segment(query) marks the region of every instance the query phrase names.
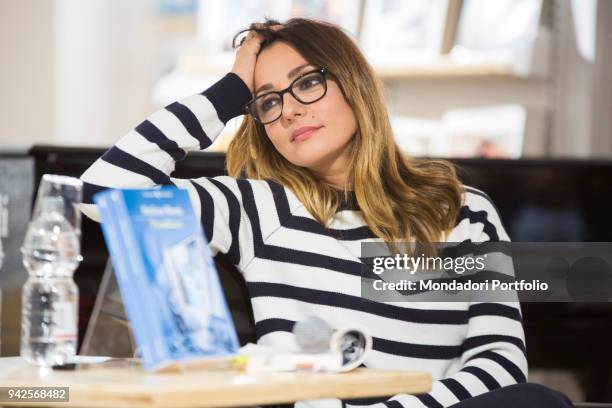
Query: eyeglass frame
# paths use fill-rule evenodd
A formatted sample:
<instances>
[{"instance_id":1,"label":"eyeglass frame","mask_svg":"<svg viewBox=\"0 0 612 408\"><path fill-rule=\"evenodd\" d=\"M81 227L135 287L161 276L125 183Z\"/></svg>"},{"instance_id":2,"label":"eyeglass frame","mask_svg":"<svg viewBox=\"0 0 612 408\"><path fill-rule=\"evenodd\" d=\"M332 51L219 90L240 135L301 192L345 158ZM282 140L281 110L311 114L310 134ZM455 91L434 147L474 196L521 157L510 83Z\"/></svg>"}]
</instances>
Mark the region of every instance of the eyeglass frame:
<instances>
[{"instance_id":1,"label":"eyeglass frame","mask_svg":"<svg viewBox=\"0 0 612 408\"><path fill-rule=\"evenodd\" d=\"M256 122L262 125L266 125L274 122L282 116L284 105L284 93L290 93L296 101L302 104L307 105L317 102L326 96L328 88L327 83L327 76L330 72L325 68L317 68L301 74L290 83L288 87L278 91L272 91L264 93L254 97L246 104L245 109L246 113L250 114ZM324 92L320 97L310 102L303 102L293 93L292 89L295 83L307 76L317 72L320 73L324 80ZM278 94L281 102L281 108L279 116L273 120L264 123L254 115L250 108L256 100L269 94Z\"/></svg>"}]
</instances>

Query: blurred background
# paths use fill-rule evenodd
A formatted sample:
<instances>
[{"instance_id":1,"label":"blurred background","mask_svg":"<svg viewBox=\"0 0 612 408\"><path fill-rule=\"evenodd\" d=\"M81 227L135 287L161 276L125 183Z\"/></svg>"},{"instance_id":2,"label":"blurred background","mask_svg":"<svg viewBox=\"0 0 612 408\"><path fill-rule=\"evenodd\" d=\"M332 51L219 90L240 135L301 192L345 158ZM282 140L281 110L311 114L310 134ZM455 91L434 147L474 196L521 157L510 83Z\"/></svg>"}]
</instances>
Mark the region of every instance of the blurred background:
<instances>
[{"instance_id":1,"label":"blurred background","mask_svg":"<svg viewBox=\"0 0 612 408\"><path fill-rule=\"evenodd\" d=\"M19 251L30 216L30 208L41 174L52 173L79 176L102 152L155 110L192 93L201 92L228 72L233 62L232 36L253 22L269 17L283 21L295 16L321 19L341 25L363 50L383 82L398 146L411 155L449 158L458 166L463 182L486 191L495 202L512 240L524 242L611 242L612 153L612 0L61 0L0 0L0 287L2 291L2 356L19 354L21 288L27 277ZM528 380L562 390L574 401L612 401L612 304L606 303L522 303L530 370ZM110 297L103 276L109 276L108 255L97 224L83 219L83 261L74 276L80 290L79 341L97 338L105 350L90 348L95 353L113 353L130 334L117 291ZM192 154L177 167L176 177L216 176L224 172L224 151L241 118L231 121L209 152ZM253 330L248 298L239 273L219 260L226 292L241 339L252 340ZM108 322L123 325L118 335L102 324L105 315Z\"/></svg>"},{"instance_id":2,"label":"blurred background","mask_svg":"<svg viewBox=\"0 0 612 408\"><path fill-rule=\"evenodd\" d=\"M203 0L0 0L0 90L0 145L43 144L109 146L152 111L176 99L204 89L229 71L232 62L231 37L240 29L267 16L283 20L296 16L317 18L340 24L357 42L384 81L398 144L410 154L435 156L516 158L523 157L612 157L612 129L608 114L612 111L612 26L612 3L606 0L237 0L225 1ZM229 125L214 149L223 150L239 119Z\"/></svg>"}]
</instances>

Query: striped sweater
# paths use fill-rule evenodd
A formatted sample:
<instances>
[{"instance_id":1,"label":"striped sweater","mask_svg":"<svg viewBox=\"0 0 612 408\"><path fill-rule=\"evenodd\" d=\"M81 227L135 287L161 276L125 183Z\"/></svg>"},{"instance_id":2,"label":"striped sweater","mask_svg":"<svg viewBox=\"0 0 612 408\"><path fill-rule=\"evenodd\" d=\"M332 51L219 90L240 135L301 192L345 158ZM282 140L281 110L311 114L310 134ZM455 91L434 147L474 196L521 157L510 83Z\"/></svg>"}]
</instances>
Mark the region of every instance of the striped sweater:
<instances>
[{"instance_id":1,"label":"striped sweater","mask_svg":"<svg viewBox=\"0 0 612 408\"><path fill-rule=\"evenodd\" d=\"M98 221L97 211L91 200L92 194L105 188L141 188L172 184L188 190L195 210L202 223L213 254L224 253L244 275L253 308L258 343L292 349L297 348L291 332L294 323L312 315L323 316L334 327L348 322L364 325L374 334L373 351L364 364L372 368L430 371L434 381L431 393L415 395L402 394L377 400L350 400L348 405L375 405L379 407L446 407L465 399L503 386L526 381L527 364L521 311L518 303L475 303L470 302L424 303L384 303L364 301L360 297L360 242L376 240L353 201L345 202L326 226L319 224L288 188L269 180L237 179L225 176L179 179L171 177L176 162L184 158L189 151L205 149L223 129L228 120L241 114L252 94L239 77L230 73L203 92L173 103L153 114L116 143L82 175L85 187L83 212ZM461 213L455 227L446 238L447 242L509 240L494 206L486 193L466 186ZM301 403L322 406L340 406L338 399Z\"/></svg>"}]
</instances>

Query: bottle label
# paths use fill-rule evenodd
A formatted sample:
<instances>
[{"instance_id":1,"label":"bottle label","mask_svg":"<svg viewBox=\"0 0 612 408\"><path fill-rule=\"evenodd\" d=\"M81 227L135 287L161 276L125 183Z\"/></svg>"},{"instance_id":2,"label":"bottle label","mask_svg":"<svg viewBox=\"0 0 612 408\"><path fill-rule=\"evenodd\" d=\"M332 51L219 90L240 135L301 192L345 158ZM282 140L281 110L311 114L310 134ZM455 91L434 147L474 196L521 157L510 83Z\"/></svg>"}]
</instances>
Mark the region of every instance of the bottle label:
<instances>
[{"instance_id":1,"label":"bottle label","mask_svg":"<svg viewBox=\"0 0 612 408\"><path fill-rule=\"evenodd\" d=\"M75 305L71 302L58 302L54 304L54 320L53 341L62 341L75 340L77 337L77 315Z\"/></svg>"}]
</instances>

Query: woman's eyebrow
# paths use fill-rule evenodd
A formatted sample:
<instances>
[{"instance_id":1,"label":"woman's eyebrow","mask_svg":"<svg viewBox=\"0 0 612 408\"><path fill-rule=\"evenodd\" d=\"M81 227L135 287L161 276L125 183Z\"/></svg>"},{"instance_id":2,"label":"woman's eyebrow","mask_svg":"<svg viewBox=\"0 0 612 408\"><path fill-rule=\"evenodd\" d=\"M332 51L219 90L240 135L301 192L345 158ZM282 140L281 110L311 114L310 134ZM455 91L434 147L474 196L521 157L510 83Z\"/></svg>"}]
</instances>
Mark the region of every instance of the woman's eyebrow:
<instances>
[{"instance_id":1,"label":"woman's eyebrow","mask_svg":"<svg viewBox=\"0 0 612 408\"><path fill-rule=\"evenodd\" d=\"M300 73L304 68L312 66L313 65L309 63L305 63L293 69L287 74L287 79L291 79ZM272 84L268 83L269 84L265 84L258 88L254 95L256 95L262 91L274 88Z\"/></svg>"}]
</instances>

